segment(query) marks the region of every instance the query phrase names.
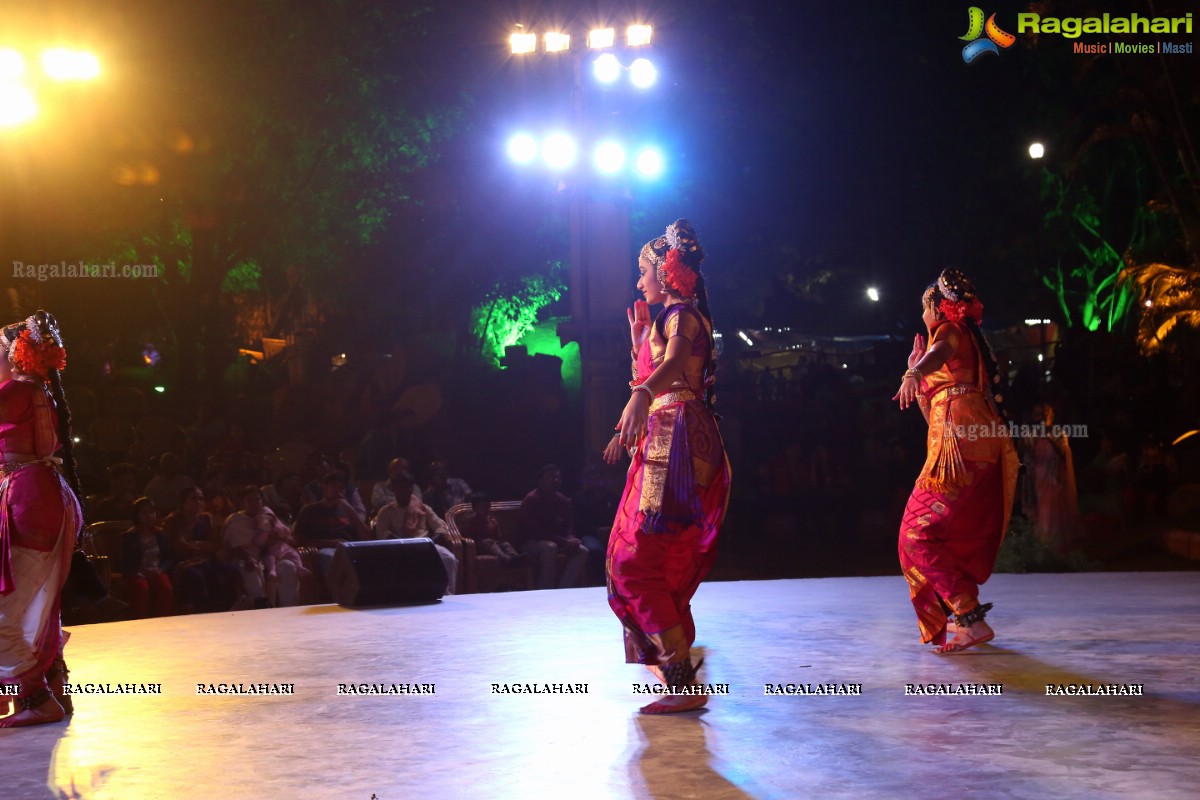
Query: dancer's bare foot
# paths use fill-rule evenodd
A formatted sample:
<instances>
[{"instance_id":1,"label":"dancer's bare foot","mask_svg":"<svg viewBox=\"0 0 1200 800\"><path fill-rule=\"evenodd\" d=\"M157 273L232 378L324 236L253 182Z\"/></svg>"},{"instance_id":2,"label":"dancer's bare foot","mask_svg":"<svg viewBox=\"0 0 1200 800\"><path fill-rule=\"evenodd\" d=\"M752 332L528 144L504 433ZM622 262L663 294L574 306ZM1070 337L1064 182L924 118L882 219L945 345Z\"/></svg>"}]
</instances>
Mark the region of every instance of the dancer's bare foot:
<instances>
[{"instance_id":1,"label":"dancer's bare foot","mask_svg":"<svg viewBox=\"0 0 1200 800\"><path fill-rule=\"evenodd\" d=\"M640 708L640 713L653 715L684 712L699 709L707 704L708 697L702 693L694 695L666 695L654 702Z\"/></svg>"},{"instance_id":2,"label":"dancer's bare foot","mask_svg":"<svg viewBox=\"0 0 1200 800\"><path fill-rule=\"evenodd\" d=\"M935 650L940 654L952 654L961 652L973 646L987 642L994 638L994 631L985 621L979 620L967 627L955 627L955 638Z\"/></svg>"},{"instance_id":3,"label":"dancer's bare foot","mask_svg":"<svg viewBox=\"0 0 1200 800\"><path fill-rule=\"evenodd\" d=\"M46 691L44 700L31 708L18 710L16 714L0 719L0 728L12 728L59 722L65 718L65 712L50 692Z\"/></svg>"}]
</instances>

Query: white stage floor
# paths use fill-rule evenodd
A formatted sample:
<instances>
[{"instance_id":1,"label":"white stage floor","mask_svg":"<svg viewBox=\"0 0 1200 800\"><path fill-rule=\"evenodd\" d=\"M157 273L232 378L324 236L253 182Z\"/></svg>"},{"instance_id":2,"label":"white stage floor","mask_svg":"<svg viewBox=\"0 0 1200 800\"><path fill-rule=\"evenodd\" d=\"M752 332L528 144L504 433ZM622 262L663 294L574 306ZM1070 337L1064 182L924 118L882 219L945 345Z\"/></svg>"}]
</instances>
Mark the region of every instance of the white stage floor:
<instances>
[{"instance_id":1,"label":"white stage floor","mask_svg":"<svg viewBox=\"0 0 1200 800\"><path fill-rule=\"evenodd\" d=\"M648 681L645 670L624 664L619 630L600 588L449 597L437 605L365 610L324 606L169 618L77 627L67 653L72 683L161 684L161 695L80 695L69 723L0 732L0 798L331 798L391 800L450 798L977 798L1194 798L1200 773L1200 573L997 575L985 588L998 638L973 654L941 658L921 644L901 577L703 584L695 603L707 681L730 684L703 712L671 717L639 717L632 684ZM1046 697L1045 684L1144 684L1144 696ZM862 684L862 696L764 696L764 684ZM197 683L295 684L295 695L197 696ZM905 696L907 684L1003 684L1000 696ZM337 696L339 684L435 684L436 695ZM493 694L492 684L587 684L587 694Z\"/></svg>"}]
</instances>

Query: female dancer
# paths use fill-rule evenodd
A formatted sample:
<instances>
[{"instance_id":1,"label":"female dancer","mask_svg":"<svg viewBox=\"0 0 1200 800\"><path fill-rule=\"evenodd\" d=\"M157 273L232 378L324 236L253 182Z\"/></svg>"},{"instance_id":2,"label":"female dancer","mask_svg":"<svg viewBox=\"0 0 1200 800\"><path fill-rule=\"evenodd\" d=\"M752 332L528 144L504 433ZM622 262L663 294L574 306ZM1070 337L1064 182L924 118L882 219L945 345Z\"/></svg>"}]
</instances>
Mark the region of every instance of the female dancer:
<instances>
[{"instance_id":1,"label":"female dancer","mask_svg":"<svg viewBox=\"0 0 1200 800\"><path fill-rule=\"evenodd\" d=\"M916 400L929 424L927 459L906 506L899 536L899 557L917 615L923 642L932 642L940 653L955 653L993 639L994 632L984 619L992 604L979 605L977 588L990 577L1008 522L1014 498L1018 458L990 388L999 380L996 362L979 328L983 309L971 282L957 269L946 269L923 295L923 318L931 338L928 351L923 336L916 336L899 392L893 397L903 410ZM957 632L946 644L947 618L953 613Z\"/></svg>"},{"instance_id":2,"label":"female dancer","mask_svg":"<svg viewBox=\"0 0 1200 800\"><path fill-rule=\"evenodd\" d=\"M81 521L78 484L71 448L70 415L59 374L65 365L65 353L55 319L42 310L25 320L0 329L0 683L17 687L15 713L0 720L2 728L57 722L73 709L64 687L67 673L61 650L65 641L60 622L60 592L66 580ZM0 714L9 712L8 697L0 701ZM63 458L54 457L61 445Z\"/></svg>"},{"instance_id":3,"label":"female dancer","mask_svg":"<svg viewBox=\"0 0 1200 800\"><path fill-rule=\"evenodd\" d=\"M713 411L715 359L711 317L701 267L704 255L691 225L682 218L667 228L666 235L647 243L640 252L638 288L646 298L628 312L633 348L633 390L604 456L609 464L617 462L626 448L633 459L610 537L607 558L610 605L624 626L627 662L644 664L673 692L694 685L698 664L691 663L690 650L696 635L689 602L715 559L717 535L729 501L730 471ZM644 714L688 711L706 704L705 695L669 694L641 709ZM648 304L661 304L665 307L651 325Z\"/></svg>"}]
</instances>

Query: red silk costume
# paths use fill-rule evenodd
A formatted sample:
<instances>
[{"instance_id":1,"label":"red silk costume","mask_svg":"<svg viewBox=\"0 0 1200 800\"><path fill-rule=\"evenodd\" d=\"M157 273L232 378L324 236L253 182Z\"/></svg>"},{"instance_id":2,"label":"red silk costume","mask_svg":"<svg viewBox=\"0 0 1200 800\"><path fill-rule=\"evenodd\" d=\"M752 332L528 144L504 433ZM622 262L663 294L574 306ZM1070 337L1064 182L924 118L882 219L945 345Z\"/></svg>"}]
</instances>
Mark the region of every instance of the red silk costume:
<instances>
[{"instance_id":1,"label":"red silk costume","mask_svg":"<svg viewBox=\"0 0 1200 800\"><path fill-rule=\"evenodd\" d=\"M0 683L14 683L41 678L61 651L63 640L60 618L60 592L67 577L81 518L79 505L58 468L52 453L58 450L57 417L48 394L41 384L12 379L0 384Z\"/></svg>"},{"instance_id":2,"label":"red silk costume","mask_svg":"<svg viewBox=\"0 0 1200 800\"><path fill-rule=\"evenodd\" d=\"M664 664L679 660L696 640L689 601L715 561L717 536L729 501L730 471L715 418L703 401L705 371L711 360L711 325L694 307L679 302L662 311L633 367L636 381L645 381L665 357L668 340L679 335L691 341L691 350L680 379L654 398L650 406L646 437L632 454L632 461L609 540L607 566L610 605L624 627L627 662L632 663Z\"/></svg>"},{"instance_id":3,"label":"red silk costume","mask_svg":"<svg viewBox=\"0 0 1200 800\"><path fill-rule=\"evenodd\" d=\"M982 359L970 330L962 323L943 322L932 331L931 344L948 341L953 349L947 363L921 381L920 402L928 411L927 458L905 509L899 537L899 559L917 615L922 641L944 644L948 613L965 614L978 606L978 587L989 579L1008 523L1015 493L1018 459L1007 429L991 401Z\"/></svg>"}]
</instances>

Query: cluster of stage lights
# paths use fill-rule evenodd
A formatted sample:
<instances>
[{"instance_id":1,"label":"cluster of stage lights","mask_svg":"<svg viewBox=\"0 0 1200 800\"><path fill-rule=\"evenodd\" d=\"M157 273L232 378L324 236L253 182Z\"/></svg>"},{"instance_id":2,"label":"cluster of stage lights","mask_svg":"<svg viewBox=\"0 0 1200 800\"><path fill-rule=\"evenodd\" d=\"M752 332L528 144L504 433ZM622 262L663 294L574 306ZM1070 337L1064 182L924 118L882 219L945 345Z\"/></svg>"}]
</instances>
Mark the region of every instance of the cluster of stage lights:
<instances>
[{"instance_id":1,"label":"cluster of stage lights","mask_svg":"<svg viewBox=\"0 0 1200 800\"><path fill-rule=\"evenodd\" d=\"M46 49L40 55L40 74L30 69L25 57L17 50L0 46L0 128L17 126L32 121L38 114L39 108L31 83L44 78L57 83L92 80L100 76L100 61L91 53L59 47Z\"/></svg>"},{"instance_id":2,"label":"cluster of stage lights","mask_svg":"<svg viewBox=\"0 0 1200 800\"><path fill-rule=\"evenodd\" d=\"M656 66L647 57L636 57L627 66L612 52L604 52L592 62L592 73L597 82L610 85L617 83L626 73L631 84L638 89L647 89L657 81L658 73ZM538 49L538 33L520 30L510 35L510 48L513 55L524 55L536 53ZM590 30L587 36L587 47L592 50L608 50L615 47L617 41L616 28L609 27ZM626 27L624 42L626 48L640 48L651 45L653 31L650 25L637 24ZM556 31L542 34L543 50L547 53L563 53L570 50L572 36L563 32Z\"/></svg>"},{"instance_id":3,"label":"cluster of stage lights","mask_svg":"<svg viewBox=\"0 0 1200 800\"><path fill-rule=\"evenodd\" d=\"M525 30L523 25L520 30L513 32L510 37L511 52L515 55L529 54L538 51L538 35L534 32ZM653 31L650 25L637 24L626 27L624 45L631 48L647 46L651 44ZM616 29L611 27L592 29L587 36L587 44L590 49L600 50L614 47L616 43ZM571 35L560 31L554 31L543 33L542 39L545 52L550 54L570 51Z\"/></svg>"},{"instance_id":4,"label":"cluster of stage lights","mask_svg":"<svg viewBox=\"0 0 1200 800\"><path fill-rule=\"evenodd\" d=\"M556 132L545 136L540 141L531 134L520 132L509 139L507 150L510 159L518 165L531 165L539 161L554 172L566 172L575 168L579 161L580 147L576 139L564 132ZM665 164L662 152L657 147L647 146L630 153L620 142L611 139L598 142L592 150L592 165L601 174L613 176L620 174L631 168L636 175L645 179L654 179L663 173Z\"/></svg>"}]
</instances>

